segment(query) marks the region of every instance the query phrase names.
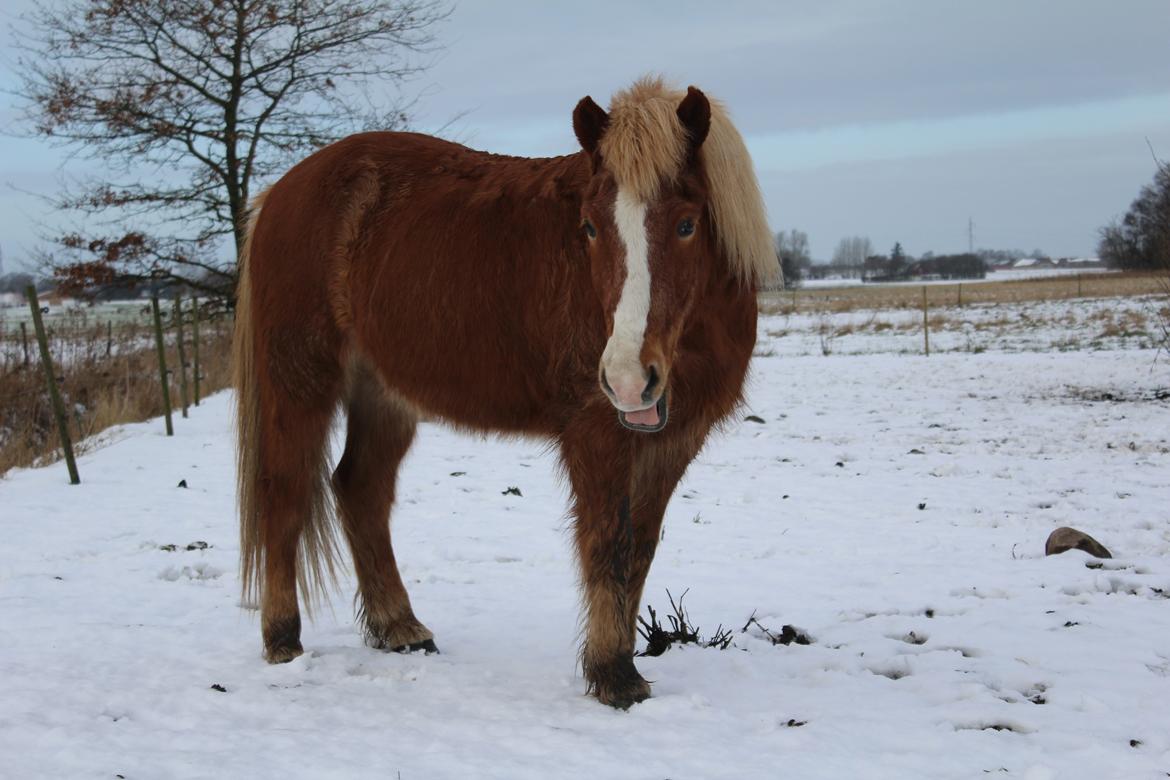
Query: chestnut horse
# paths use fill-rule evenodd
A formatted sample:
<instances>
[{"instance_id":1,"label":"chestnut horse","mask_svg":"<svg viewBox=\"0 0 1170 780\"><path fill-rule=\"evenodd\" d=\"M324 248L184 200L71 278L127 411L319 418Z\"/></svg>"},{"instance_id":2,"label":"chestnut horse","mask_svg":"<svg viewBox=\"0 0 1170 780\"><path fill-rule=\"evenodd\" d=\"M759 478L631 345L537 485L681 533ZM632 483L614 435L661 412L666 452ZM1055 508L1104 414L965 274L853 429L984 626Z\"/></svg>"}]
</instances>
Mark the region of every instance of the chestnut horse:
<instances>
[{"instance_id":1,"label":"chestnut horse","mask_svg":"<svg viewBox=\"0 0 1170 780\"><path fill-rule=\"evenodd\" d=\"M636 615L668 500L713 426L737 409L756 337L756 287L778 271L756 178L744 143L721 106L693 87L682 93L645 78L614 96L608 114L587 96L576 105L572 124L583 151L549 160L490 155L426 135L394 132L361 133L325 147L294 167L255 201L240 267L235 351L242 576L245 598L259 602L265 657L275 664L302 654L297 586L307 598L332 576L335 551L331 522L336 514L352 553L367 644L384 650L435 650L432 632L416 618L396 565L388 523L398 468L424 415L466 429L555 440L570 488L585 621L581 663L589 690L603 703L625 708L648 697L650 689L633 664ZM329 432L339 404L348 413L345 450L331 477L327 470Z\"/></svg>"}]
</instances>

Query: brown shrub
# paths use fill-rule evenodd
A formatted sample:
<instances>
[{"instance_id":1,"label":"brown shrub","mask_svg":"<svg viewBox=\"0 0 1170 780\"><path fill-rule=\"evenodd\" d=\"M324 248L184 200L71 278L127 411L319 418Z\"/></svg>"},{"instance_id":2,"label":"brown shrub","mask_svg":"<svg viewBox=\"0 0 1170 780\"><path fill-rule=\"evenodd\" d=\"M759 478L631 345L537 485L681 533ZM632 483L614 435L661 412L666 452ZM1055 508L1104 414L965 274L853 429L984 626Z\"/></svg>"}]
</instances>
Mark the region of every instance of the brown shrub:
<instances>
[{"instance_id":1,"label":"brown shrub","mask_svg":"<svg viewBox=\"0 0 1170 780\"><path fill-rule=\"evenodd\" d=\"M76 452L81 453L96 446L95 435L114 425L144 421L164 412L152 332L144 322L90 323L85 315L61 317L48 327L50 349ZM30 360L25 366L19 326L0 329L0 476L15 467L49 464L62 456L37 346L29 324ZM230 324L225 321L203 323L200 342L201 374L200 387L203 398L230 385ZM178 360L172 332L166 361L172 373L171 390L172 405L177 416L180 407L177 377ZM188 363L192 364L191 329L186 327ZM193 388L192 365L187 374Z\"/></svg>"}]
</instances>

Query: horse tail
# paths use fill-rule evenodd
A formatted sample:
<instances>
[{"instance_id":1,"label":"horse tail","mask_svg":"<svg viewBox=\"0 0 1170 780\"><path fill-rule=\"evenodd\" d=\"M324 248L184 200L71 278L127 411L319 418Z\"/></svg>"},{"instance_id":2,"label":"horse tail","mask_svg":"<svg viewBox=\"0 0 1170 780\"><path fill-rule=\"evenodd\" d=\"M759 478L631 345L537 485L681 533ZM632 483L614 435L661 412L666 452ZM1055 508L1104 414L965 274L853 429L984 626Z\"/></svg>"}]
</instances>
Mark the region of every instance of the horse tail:
<instances>
[{"instance_id":1,"label":"horse tail","mask_svg":"<svg viewBox=\"0 0 1170 780\"><path fill-rule=\"evenodd\" d=\"M238 258L234 332L233 339L233 384L236 394L237 474L237 489L240 524L240 575L244 603L259 604L260 586L258 575L262 566L262 554L258 486L260 475L259 441L260 433L260 402L252 317L252 294L250 276L250 255L254 230L267 193L263 192L252 201L243 247Z\"/></svg>"},{"instance_id":2,"label":"horse tail","mask_svg":"<svg viewBox=\"0 0 1170 780\"><path fill-rule=\"evenodd\" d=\"M261 456L262 418L260 379L267 366L257 359L254 303L251 262L255 229L267 195L266 190L252 201L245 238L238 262L238 276L233 347L233 383L236 393L237 480L240 527L240 572L243 603L259 606L264 586L265 553L261 485L263 463ZM300 530L297 572L298 585L306 611L311 615L316 601L325 597L334 582L338 552L326 443L320 451L312 454L315 463L301 477L309 483L309 502L304 526Z\"/></svg>"}]
</instances>

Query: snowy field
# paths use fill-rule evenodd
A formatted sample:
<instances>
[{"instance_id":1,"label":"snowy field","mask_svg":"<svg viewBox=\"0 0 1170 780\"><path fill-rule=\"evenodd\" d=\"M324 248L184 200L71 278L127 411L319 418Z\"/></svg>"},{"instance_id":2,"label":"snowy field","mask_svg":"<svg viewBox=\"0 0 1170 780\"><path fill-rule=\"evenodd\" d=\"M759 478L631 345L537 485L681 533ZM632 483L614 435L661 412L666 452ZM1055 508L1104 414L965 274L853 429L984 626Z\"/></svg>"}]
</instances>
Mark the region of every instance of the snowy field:
<instances>
[{"instance_id":1,"label":"snowy field","mask_svg":"<svg viewBox=\"0 0 1170 780\"><path fill-rule=\"evenodd\" d=\"M655 697L622 713L588 698L575 664L578 624L572 555L554 458L538 444L469 437L426 423L402 473L394 541L417 613L435 632L441 656L384 654L364 647L352 622L352 577L304 632L305 656L278 668L262 662L257 615L239 604L228 393L211 398L167 440L158 421L114 430L107 445L79 459L83 485L68 487L63 465L12 472L0 485L0 776L17 778L892 778L1164 778L1170 771L1170 469L1170 369L1156 351L1113 343L1058 353L1044 339L920 357L876 332L849 334L850 355L800 347L805 330L774 316L761 322L761 339L747 410L764 422L737 421L709 444L674 497L646 593L661 615L685 588L688 612L707 637L721 624L735 633L728 650L681 646L637 662ZM1044 558L1044 539L1062 524L1090 532L1114 552L1105 562L1076 551ZM811 645L772 645L757 625L777 631L787 623L808 634Z\"/></svg>"},{"instance_id":2,"label":"snowy field","mask_svg":"<svg viewBox=\"0 0 1170 780\"><path fill-rule=\"evenodd\" d=\"M1003 303L981 303L962 307L933 305L929 311L931 352L1020 352L1130 350L1156 351L1165 338L1161 323L1170 321L1170 301L1164 294L1120 298L1091 298ZM878 353L921 354L924 350L921 309L911 308L780 314L761 318L756 356L861 355Z\"/></svg>"},{"instance_id":3,"label":"snowy field","mask_svg":"<svg viewBox=\"0 0 1170 780\"><path fill-rule=\"evenodd\" d=\"M1100 267L1080 268L1075 267L1064 267L1014 268L1002 270L989 270L983 279L943 280L892 282L864 285L877 287L907 285L911 286L934 285L955 285L960 281L964 284L976 284L990 282L1004 282L1067 277L1073 277L1083 274L1098 274L1109 273L1111 269L1105 269ZM802 281L801 286L810 289L861 286L863 282L856 278L833 277L822 279L807 279Z\"/></svg>"}]
</instances>

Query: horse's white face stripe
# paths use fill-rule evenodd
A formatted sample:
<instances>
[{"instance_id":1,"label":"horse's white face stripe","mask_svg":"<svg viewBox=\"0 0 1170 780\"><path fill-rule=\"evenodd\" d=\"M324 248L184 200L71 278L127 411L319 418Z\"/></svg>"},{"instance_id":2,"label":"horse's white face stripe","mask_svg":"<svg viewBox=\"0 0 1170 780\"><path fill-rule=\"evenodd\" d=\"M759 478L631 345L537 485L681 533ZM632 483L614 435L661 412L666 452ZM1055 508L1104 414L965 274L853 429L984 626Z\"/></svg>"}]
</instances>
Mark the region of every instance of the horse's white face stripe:
<instances>
[{"instance_id":1,"label":"horse's white face stripe","mask_svg":"<svg viewBox=\"0 0 1170 780\"><path fill-rule=\"evenodd\" d=\"M606 346L602 360L608 381L618 397L619 405L626 412L644 407L639 396L647 381L641 361L641 353L650 307L651 285L648 257L649 246L645 222L647 206L620 187L615 202L615 220L618 232L626 251L626 274L619 300L615 310L613 332Z\"/></svg>"}]
</instances>

